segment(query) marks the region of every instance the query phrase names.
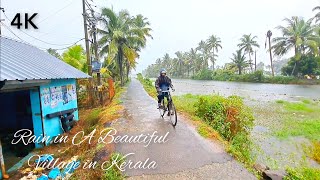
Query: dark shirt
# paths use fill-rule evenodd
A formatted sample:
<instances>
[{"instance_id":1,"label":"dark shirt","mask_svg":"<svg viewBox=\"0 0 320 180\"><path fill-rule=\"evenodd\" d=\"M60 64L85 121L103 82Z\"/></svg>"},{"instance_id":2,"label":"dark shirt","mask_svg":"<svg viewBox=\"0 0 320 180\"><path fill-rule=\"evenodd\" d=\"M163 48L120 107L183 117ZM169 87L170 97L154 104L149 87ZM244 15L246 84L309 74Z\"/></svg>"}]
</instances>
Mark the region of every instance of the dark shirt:
<instances>
[{"instance_id":1,"label":"dark shirt","mask_svg":"<svg viewBox=\"0 0 320 180\"><path fill-rule=\"evenodd\" d=\"M159 76L155 82L155 86L158 90L160 88L162 90L167 90L168 87L171 87L172 89L172 84L171 79L167 76Z\"/></svg>"}]
</instances>

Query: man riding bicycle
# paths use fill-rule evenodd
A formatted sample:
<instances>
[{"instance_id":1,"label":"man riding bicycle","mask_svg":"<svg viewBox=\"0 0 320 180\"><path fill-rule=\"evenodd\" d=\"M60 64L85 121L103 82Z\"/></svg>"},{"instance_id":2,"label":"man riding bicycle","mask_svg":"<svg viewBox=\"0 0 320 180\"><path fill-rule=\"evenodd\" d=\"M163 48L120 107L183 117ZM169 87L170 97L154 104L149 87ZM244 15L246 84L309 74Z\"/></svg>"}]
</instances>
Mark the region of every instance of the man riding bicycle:
<instances>
[{"instance_id":1,"label":"man riding bicycle","mask_svg":"<svg viewBox=\"0 0 320 180\"><path fill-rule=\"evenodd\" d=\"M155 82L155 87L158 93L158 108L161 108L162 104L161 103L164 98L164 93L163 95L162 91L166 91L170 88L174 91L172 83L170 78L166 75L166 71L165 69L161 69L160 71L160 75Z\"/></svg>"}]
</instances>

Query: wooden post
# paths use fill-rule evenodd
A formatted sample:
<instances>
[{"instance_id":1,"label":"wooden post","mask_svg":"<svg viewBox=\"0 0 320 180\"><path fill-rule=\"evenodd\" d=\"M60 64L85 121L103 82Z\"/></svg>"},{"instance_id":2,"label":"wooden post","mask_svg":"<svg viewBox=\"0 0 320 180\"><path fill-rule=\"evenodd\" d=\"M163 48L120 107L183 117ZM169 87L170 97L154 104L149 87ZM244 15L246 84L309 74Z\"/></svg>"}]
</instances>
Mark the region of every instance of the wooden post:
<instances>
[{"instance_id":1,"label":"wooden post","mask_svg":"<svg viewBox=\"0 0 320 180\"><path fill-rule=\"evenodd\" d=\"M2 146L1 141L0 139L0 163L1 167L2 177L4 179L9 179L9 176L6 172L4 161L2 150Z\"/></svg>"}]
</instances>

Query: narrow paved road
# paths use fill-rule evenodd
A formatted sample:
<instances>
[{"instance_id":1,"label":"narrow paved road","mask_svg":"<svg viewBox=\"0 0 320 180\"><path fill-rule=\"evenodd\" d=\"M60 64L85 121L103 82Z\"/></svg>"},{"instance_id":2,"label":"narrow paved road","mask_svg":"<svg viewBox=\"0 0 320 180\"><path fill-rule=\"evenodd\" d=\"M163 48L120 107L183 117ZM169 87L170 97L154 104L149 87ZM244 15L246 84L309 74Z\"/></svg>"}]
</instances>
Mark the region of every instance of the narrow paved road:
<instances>
[{"instance_id":1,"label":"narrow paved road","mask_svg":"<svg viewBox=\"0 0 320 180\"><path fill-rule=\"evenodd\" d=\"M147 147L141 143L116 143L116 151L123 153L121 154L136 153L129 156L126 161L131 161L135 163L139 161L145 162L148 157L149 159L148 163L155 160L157 167L154 169L135 169L126 168L125 174L131 179L255 179L255 177L251 174L224 151L221 146L211 141L205 139L198 135L193 126L189 125L182 117L179 117L177 127L173 128L169 121L161 119L158 111L156 108L157 103L144 90L139 81L132 79L127 91L122 98L125 108L123 112L123 117L113 123L113 127L118 131L118 135L122 136L126 135L135 137L141 134L151 134L157 131L156 135L163 136L169 132L166 143L151 143Z\"/></svg>"}]
</instances>

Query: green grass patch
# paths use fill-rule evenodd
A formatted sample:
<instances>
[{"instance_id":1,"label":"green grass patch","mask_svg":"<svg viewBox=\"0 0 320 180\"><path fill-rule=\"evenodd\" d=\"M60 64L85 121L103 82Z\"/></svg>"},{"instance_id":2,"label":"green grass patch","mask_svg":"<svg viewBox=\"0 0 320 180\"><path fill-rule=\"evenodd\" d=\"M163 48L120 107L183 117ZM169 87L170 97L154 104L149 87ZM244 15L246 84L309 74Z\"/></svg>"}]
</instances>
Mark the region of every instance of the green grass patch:
<instances>
[{"instance_id":1,"label":"green grass patch","mask_svg":"<svg viewBox=\"0 0 320 180\"><path fill-rule=\"evenodd\" d=\"M282 104L286 101L282 100L277 100L276 103L281 104Z\"/></svg>"},{"instance_id":2,"label":"green grass patch","mask_svg":"<svg viewBox=\"0 0 320 180\"><path fill-rule=\"evenodd\" d=\"M320 119L304 120L296 120L290 119L292 120L286 120L284 127L281 128L281 130L275 132L276 136L280 138L281 139L285 139L291 136L296 136L294 137L301 136L305 137L311 140L320 140L320 131L319 133L320 125Z\"/></svg>"},{"instance_id":3,"label":"green grass patch","mask_svg":"<svg viewBox=\"0 0 320 180\"><path fill-rule=\"evenodd\" d=\"M140 72L137 76L137 78L143 86L145 90L151 97L155 98L157 97L157 93L155 89L155 86L154 86L152 81L148 78L144 78Z\"/></svg>"},{"instance_id":4,"label":"green grass patch","mask_svg":"<svg viewBox=\"0 0 320 180\"><path fill-rule=\"evenodd\" d=\"M288 168L287 171L288 175L283 179L287 180L320 180L320 169L316 168L305 167L302 167L298 168Z\"/></svg>"},{"instance_id":5,"label":"green grass patch","mask_svg":"<svg viewBox=\"0 0 320 180\"><path fill-rule=\"evenodd\" d=\"M294 137L301 136L313 141L314 140L320 140L320 108L319 104L313 102L305 99L301 101L303 102L298 102L276 101L278 105L277 112L280 117L280 120L277 126L274 130L274 134L281 139L286 139L289 137Z\"/></svg>"},{"instance_id":6,"label":"green grass patch","mask_svg":"<svg viewBox=\"0 0 320 180\"><path fill-rule=\"evenodd\" d=\"M120 167L121 164L124 163L125 160L121 154L117 153L113 153L111 156L109 162L111 162L104 167L105 168L110 167L105 172L102 178L102 180L121 180L125 178L122 174L118 167ZM114 161L117 162L116 165L111 163Z\"/></svg>"},{"instance_id":7,"label":"green grass patch","mask_svg":"<svg viewBox=\"0 0 320 180\"><path fill-rule=\"evenodd\" d=\"M284 108L288 111L295 112L313 112L316 110L308 104L299 102L293 103L287 102L282 103L284 104Z\"/></svg>"}]
</instances>

